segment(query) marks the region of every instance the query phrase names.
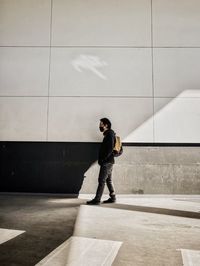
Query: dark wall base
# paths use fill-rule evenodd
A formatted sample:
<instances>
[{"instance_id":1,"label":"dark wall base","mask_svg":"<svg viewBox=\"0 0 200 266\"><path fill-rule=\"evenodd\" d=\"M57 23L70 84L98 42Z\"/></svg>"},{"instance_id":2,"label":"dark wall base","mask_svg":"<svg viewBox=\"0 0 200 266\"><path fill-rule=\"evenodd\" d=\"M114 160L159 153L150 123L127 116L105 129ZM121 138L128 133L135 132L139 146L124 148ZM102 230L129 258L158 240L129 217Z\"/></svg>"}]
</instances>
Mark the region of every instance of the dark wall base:
<instances>
[{"instance_id":1,"label":"dark wall base","mask_svg":"<svg viewBox=\"0 0 200 266\"><path fill-rule=\"evenodd\" d=\"M98 143L74 143L36 142L0 142L0 171L1 181L0 192L21 192L44 193L57 193L78 194L82 186L84 174L91 165L91 164L97 160L99 145Z\"/></svg>"}]
</instances>

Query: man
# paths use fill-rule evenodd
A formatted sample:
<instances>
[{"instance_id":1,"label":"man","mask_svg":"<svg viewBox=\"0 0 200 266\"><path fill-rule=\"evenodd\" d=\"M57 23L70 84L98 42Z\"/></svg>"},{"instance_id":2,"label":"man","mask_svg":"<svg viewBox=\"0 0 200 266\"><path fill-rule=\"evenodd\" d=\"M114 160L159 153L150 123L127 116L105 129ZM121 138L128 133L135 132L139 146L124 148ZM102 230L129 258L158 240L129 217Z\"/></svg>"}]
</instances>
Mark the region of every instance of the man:
<instances>
[{"instance_id":1,"label":"man","mask_svg":"<svg viewBox=\"0 0 200 266\"><path fill-rule=\"evenodd\" d=\"M102 202L105 203L113 203L116 201L116 197L114 188L112 180L112 172L114 161L114 157L113 150L115 143L115 134L113 130L111 128L111 122L106 118L101 118L100 121L99 128L102 133L103 131L104 138L99 151L98 164L100 165L100 169L98 181L98 187L97 189L95 198L89 201L87 201L87 204L92 205L98 205L100 204L102 195L104 190L105 184L106 183L108 188L110 197L108 200Z\"/></svg>"}]
</instances>

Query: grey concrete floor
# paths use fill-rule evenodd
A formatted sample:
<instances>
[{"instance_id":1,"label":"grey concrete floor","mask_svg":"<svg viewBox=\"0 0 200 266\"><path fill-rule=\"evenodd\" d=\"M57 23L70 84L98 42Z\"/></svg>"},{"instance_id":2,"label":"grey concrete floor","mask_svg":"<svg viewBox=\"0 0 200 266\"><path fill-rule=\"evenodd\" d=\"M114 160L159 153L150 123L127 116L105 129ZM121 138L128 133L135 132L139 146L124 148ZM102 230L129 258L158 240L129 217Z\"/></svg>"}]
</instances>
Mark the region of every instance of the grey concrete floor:
<instances>
[{"instance_id":1,"label":"grey concrete floor","mask_svg":"<svg viewBox=\"0 0 200 266\"><path fill-rule=\"evenodd\" d=\"M65 198L64 202L57 201L57 198L63 198L58 196L20 195L6 195L0 193L0 228L4 229L19 230L25 231L24 233L1 244L0 245L0 266L29 266L34 265L44 258L48 254L69 238L73 234L73 230L79 206L86 201L75 198L73 199Z\"/></svg>"},{"instance_id":2,"label":"grey concrete floor","mask_svg":"<svg viewBox=\"0 0 200 266\"><path fill-rule=\"evenodd\" d=\"M76 222L74 236L79 237L83 237L91 239L123 242L112 265L119 266L200 266L200 196L187 195L172 195L168 196L164 195L160 196L150 195L140 196L130 195L120 196L118 194L117 203L113 204L103 204L99 206L80 206L79 213ZM80 195L81 198L92 198L92 195ZM78 249L76 244L74 250Z\"/></svg>"},{"instance_id":3,"label":"grey concrete floor","mask_svg":"<svg viewBox=\"0 0 200 266\"><path fill-rule=\"evenodd\" d=\"M36 264L48 266L78 266L82 265L93 266L102 265L131 266L179 266L186 265L199 266L200 260L200 195L118 195L116 203L97 206L85 206L86 199L91 199L94 195L83 194L76 198L67 198L60 195L14 195L7 195L0 193L0 266L31 266ZM14 235L11 239L4 241L9 234ZM16 232L11 230L21 230L16 237ZM104 194L103 199L108 198Z\"/></svg>"}]
</instances>

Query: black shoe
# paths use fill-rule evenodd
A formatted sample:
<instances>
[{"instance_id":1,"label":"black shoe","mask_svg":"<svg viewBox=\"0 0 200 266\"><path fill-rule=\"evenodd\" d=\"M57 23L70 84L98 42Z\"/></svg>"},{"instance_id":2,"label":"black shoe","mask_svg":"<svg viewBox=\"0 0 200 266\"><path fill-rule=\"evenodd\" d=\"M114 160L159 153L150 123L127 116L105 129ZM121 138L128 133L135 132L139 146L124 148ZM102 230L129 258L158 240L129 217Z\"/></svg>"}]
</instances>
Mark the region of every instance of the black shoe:
<instances>
[{"instance_id":1,"label":"black shoe","mask_svg":"<svg viewBox=\"0 0 200 266\"><path fill-rule=\"evenodd\" d=\"M97 199L92 199L92 200L85 202L89 205L99 205L100 203L100 201L95 200Z\"/></svg>"},{"instance_id":2,"label":"black shoe","mask_svg":"<svg viewBox=\"0 0 200 266\"><path fill-rule=\"evenodd\" d=\"M104 201L102 202L105 203L115 203L116 202L116 198L110 198Z\"/></svg>"}]
</instances>

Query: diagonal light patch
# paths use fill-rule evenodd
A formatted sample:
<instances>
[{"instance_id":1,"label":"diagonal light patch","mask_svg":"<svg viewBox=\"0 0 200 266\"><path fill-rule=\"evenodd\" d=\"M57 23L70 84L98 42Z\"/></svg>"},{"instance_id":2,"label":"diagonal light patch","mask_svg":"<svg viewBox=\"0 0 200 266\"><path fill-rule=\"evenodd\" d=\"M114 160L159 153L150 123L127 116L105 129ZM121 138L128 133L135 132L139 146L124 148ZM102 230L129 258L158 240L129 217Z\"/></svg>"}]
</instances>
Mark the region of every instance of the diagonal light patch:
<instances>
[{"instance_id":1,"label":"diagonal light patch","mask_svg":"<svg viewBox=\"0 0 200 266\"><path fill-rule=\"evenodd\" d=\"M182 249L178 249L181 251L183 262L183 266L199 266L200 264L200 250L196 250Z\"/></svg>"},{"instance_id":2,"label":"diagonal light patch","mask_svg":"<svg viewBox=\"0 0 200 266\"><path fill-rule=\"evenodd\" d=\"M153 142L153 136L152 132L153 124L153 117L150 118L137 128L135 130L122 140L124 142Z\"/></svg>"},{"instance_id":3,"label":"diagonal light patch","mask_svg":"<svg viewBox=\"0 0 200 266\"><path fill-rule=\"evenodd\" d=\"M153 142L152 134L152 130L155 125L155 121L161 122L162 126L161 128L164 136L166 133L166 127L165 125L166 121L174 121L174 126L171 130L173 136L175 129L177 120L183 127L184 124L187 125L187 132L183 134L193 132L198 138L197 124L198 126L199 116L200 110L199 105L194 105L193 99L196 98L193 96L200 97L200 90L185 90L174 98L166 98L169 102L166 104L151 117L148 119L122 140L124 142ZM190 108L195 115L191 120L191 115L182 115L186 113L186 110L190 110Z\"/></svg>"},{"instance_id":4,"label":"diagonal light patch","mask_svg":"<svg viewBox=\"0 0 200 266\"><path fill-rule=\"evenodd\" d=\"M90 266L94 266L92 265L99 266L111 266L121 246L122 242L116 241L97 239L81 237L73 237L72 245L71 245L69 257L66 265L73 266L85 265Z\"/></svg>"},{"instance_id":5,"label":"diagonal light patch","mask_svg":"<svg viewBox=\"0 0 200 266\"><path fill-rule=\"evenodd\" d=\"M1 244L16 237L21 234L25 232L25 231L18 230L4 229L0 228L0 244Z\"/></svg>"},{"instance_id":6,"label":"diagonal light patch","mask_svg":"<svg viewBox=\"0 0 200 266\"><path fill-rule=\"evenodd\" d=\"M122 242L108 240L96 239L82 237L78 237L72 236L70 239L66 241L52 252L40 262L35 266L53 266L51 265L58 266L77 266L81 265L94 266L102 265L106 266L111 265L115 258L118 252Z\"/></svg>"},{"instance_id":7,"label":"diagonal light patch","mask_svg":"<svg viewBox=\"0 0 200 266\"><path fill-rule=\"evenodd\" d=\"M69 255L69 247L71 242L71 238L68 239L68 240L63 243L55 249L44 258L38 263L34 266L48 266L46 265L62 266L66 265L67 259Z\"/></svg>"}]
</instances>

